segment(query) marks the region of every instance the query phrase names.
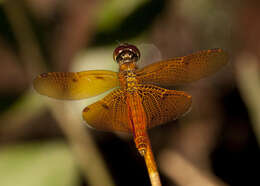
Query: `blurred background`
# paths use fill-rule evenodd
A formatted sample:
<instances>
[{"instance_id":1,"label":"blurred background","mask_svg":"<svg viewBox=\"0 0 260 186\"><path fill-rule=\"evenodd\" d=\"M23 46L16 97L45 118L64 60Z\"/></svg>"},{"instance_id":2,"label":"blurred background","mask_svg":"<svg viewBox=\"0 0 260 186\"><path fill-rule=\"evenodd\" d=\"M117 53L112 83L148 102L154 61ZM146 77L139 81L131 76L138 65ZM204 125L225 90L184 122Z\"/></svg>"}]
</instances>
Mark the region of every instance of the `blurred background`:
<instances>
[{"instance_id":1,"label":"blurred background","mask_svg":"<svg viewBox=\"0 0 260 186\"><path fill-rule=\"evenodd\" d=\"M260 22L260 1L256 0L210 0L160 0L136 0L130 1L112 0L108 1L76 0L0 0L0 186L75 186L150 185L149 179L143 158L138 154L131 136L123 134L100 132L87 127L81 117L81 111L87 105L105 96L105 94L90 99L77 101L59 101L38 95L32 88L32 79L40 73L54 71L79 71L91 69L106 69L116 71L118 67L112 60L113 49L120 43L127 42L139 45L147 43L160 51L151 54L161 53L162 59L185 55L203 49L224 48L230 55L230 63L219 72L206 79L178 88L186 91L193 96L193 110L181 119L149 130L150 138L162 181L164 186L179 185L260 185L259 175L260 161L259 145L260 141Z\"/></svg>"}]
</instances>

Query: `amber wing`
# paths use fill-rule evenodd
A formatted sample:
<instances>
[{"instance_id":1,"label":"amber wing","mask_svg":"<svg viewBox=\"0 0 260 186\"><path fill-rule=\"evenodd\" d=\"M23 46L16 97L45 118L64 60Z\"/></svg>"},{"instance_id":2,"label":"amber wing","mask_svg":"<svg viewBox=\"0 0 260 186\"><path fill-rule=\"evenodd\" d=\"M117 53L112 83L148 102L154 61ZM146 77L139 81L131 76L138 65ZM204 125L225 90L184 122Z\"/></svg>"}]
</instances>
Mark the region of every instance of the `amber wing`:
<instances>
[{"instance_id":1,"label":"amber wing","mask_svg":"<svg viewBox=\"0 0 260 186\"><path fill-rule=\"evenodd\" d=\"M130 127L129 129L128 122L127 108L126 101L126 92L121 89L117 89L109 94L101 100L87 107L83 110L83 117L87 124L96 129L106 131L111 131L130 132L132 131Z\"/></svg>"},{"instance_id":2,"label":"amber wing","mask_svg":"<svg viewBox=\"0 0 260 186\"><path fill-rule=\"evenodd\" d=\"M116 72L109 71L105 70L90 70L92 71L72 72L56 72L44 73L40 75L34 79L33 85L36 91L43 95L44 95L58 99L66 99L71 100L87 98L94 96L106 91L119 85L119 84Z\"/></svg>"},{"instance_id":3,"label":"amber wing","mask_svg":"<svg viewBox=\"0 0 260 186\"><path fill-rule=\"evenodd\" d=\"M186 93L181 91L169 90L152 85L137 85L137 91L140 96L142 100L142 104L144 108L147 118L147 124L148 128L150 128L176 119L180 117L188 111L191 105L191 96ZM127 96L127 92L122 90L123 89L119 89L114 91L101 100L85 108L83 112L83 117L87 124L99 130L107 131L111 131L132 132L131 128L128 124L127 104L126 101Z\"/></svg>"},{"instance_id":4,"label":"amber wing","mask_svg":"<svg viewBox=\"0 0 260 186\"><path fill-rule=\"evenodd\" d=\"M139 86L138 87L138 92L142 98L142 102L147 118L148 123L147 124L148 128L149 128L172 121L180 117L189 111L189 110L191 106L192 100L191 96L186 93L182 91L170 90L162 88L157 86L151 85L141 85Z\"/></svg>"},{"instance_id":5,"label":"amber wing","mask_svg":"<svg viewBox=\"0 0 260 186\"><path fill-rule=\"evenodd\" d=\"M137 78L139 82L144 84L148 83L160 85L165 86L169 86L178 85L191 82L205 77L216 72L217 71L228 62L228 56L226 52L221 49L212 49L210 50L206 50L197 52L183 57L179 57L167 60L152 64L144 68L137 71Z\"/></svg>"}]
</instances>

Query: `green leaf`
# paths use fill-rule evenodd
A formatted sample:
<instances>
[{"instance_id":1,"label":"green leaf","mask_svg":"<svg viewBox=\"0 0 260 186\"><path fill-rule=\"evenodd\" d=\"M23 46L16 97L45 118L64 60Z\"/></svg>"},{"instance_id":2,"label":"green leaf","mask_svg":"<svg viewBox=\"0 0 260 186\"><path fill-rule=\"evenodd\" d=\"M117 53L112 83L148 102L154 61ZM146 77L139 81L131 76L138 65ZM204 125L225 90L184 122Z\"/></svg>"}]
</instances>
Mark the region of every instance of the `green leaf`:
<instances>
[{"instance_id":1,"label":"green leaf","mask_svg":"<svg viewBox=\"0 0 260 186\"><path fill-rule=\"evenodd\" d=\"M103 8L101 8L101 12L99 14L98 28L101 30L110 30L117 26L130 14L137 8L148 1L149 0L133 0L129 1L115 0L110 0L108 1L104 1Z\"/></svg>"},{"instance_id":2,"label":"green leaf","mask_svg":"<svg viewBox=\"0 0 260 186\"><path fill-rule=\"evenodd\" d=\"M30 143L15 145L6 146L0 150L0 185L3 186L69 186L74 186L79 185L78 176L76 166L73 157L66 144L59 142L38 143Z\"/></svg>"}]
</instances>

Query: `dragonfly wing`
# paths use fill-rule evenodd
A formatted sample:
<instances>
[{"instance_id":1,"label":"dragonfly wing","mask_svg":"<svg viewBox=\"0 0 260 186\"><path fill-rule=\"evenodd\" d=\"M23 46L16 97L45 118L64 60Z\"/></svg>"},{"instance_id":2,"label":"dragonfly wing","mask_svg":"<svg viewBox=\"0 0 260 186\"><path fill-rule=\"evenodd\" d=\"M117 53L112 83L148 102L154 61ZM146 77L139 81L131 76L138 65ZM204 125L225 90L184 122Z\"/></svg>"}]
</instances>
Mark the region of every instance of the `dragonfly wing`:
<instances>
[{"instance_id":1,"label":"dragonfly wing","mask_svg":"<svg viewBox=\"0 0 260 186\"><path fill-rule=\"evenodd\" d=\"M138 88L138 92L142 98L142 102L144 109L146 113L148 124L148 128L150 128L158 125L163 124L176 119L188 112L191 106L191 96L186 93L182 91L170 90L159 87L152 85L140 85Z\"/></svg>"},{"instance_id":2,"label":"dragonfly wing","mask_svg":"<svg viewBox=\"0 0 260 186\"><path fill-rule=\"evenodd\" d=\"M83 110L83 117L87 124L96 129L106 131L112 131L129 132L133 131L129 128L128 123L127 107L126 102L126 93L121 89L117 89L109 94L101 100L87 107Z\"/></svg>"},{"instance_id":3,"label":"dragonfly wing","mask_svg":"<svg viewBox=\"0 0 260 186\"><path fill-rule=\"evenodd\" d=\"M58 99L64 99L71 100L87 98L97 95L106 91L119 85L117 74L118 73L110 71L104 70L90 70L92 71L72 72L56 72L44 73L40 75L34 79L33 85L36 91L43 95L44 95Z\"/></svg>"},{"instance_id":4,"label":"dragonfly wing","mask_svg":"<svg viewBox=\"0 0 260 186\"><path fill-rule=\"evenodd\" d=\"M137 78L141 84L146 84L144 83L156 84L164 86L168 86L179 85L185 83L191 82L202 78L212 74L217 71L228 62L228 56L226 52L221 49L212 49L210 50L206 50L197 52L183 57L179 57L149 65L146 67L137 71Z\"/></svg>"}]
</instances>

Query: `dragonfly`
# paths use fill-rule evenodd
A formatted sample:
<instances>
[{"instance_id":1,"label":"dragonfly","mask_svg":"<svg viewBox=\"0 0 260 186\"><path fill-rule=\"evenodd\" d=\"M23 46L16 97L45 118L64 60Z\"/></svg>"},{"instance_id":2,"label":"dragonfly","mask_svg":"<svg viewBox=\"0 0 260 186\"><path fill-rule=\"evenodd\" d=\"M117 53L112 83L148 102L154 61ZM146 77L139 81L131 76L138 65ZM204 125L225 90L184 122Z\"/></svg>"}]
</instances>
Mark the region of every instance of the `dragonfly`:
<instances>
[{"instance_id":1,"label":"dragonfly","mask_svg":"<svg viewBox=\"0 0 260 186\"><path fill-rule=\"evenodd\" d=\"M87 124L96 129L104 131L115 131L132 133L134 138L135 144L141 155L145 156L149 150L150 146L147 130L154 127L177 119L184 115L189 111L192 103L192 96L183 91L179 91L165 88L192 82L208 76L220 70L228 61L228 53L221 49L212 49L199 51L186 56L160 61L149 65L140 69L138 67L138 62L141 56L140 51L135 45L125 43L120 45L113 51L113 58L119 65L119 71L117 72L106 70L93 70L77 72L52 72L44 73L35 78L33 84L35 90L39 93L53 98L67 100L75 100L92 97L114 88L117 88L102 99L88 106L83 110L82 115ZM146 161L154 161L151 158ZM155 170L155 167L150 168Z\"/></svg>"}]
</instances>

